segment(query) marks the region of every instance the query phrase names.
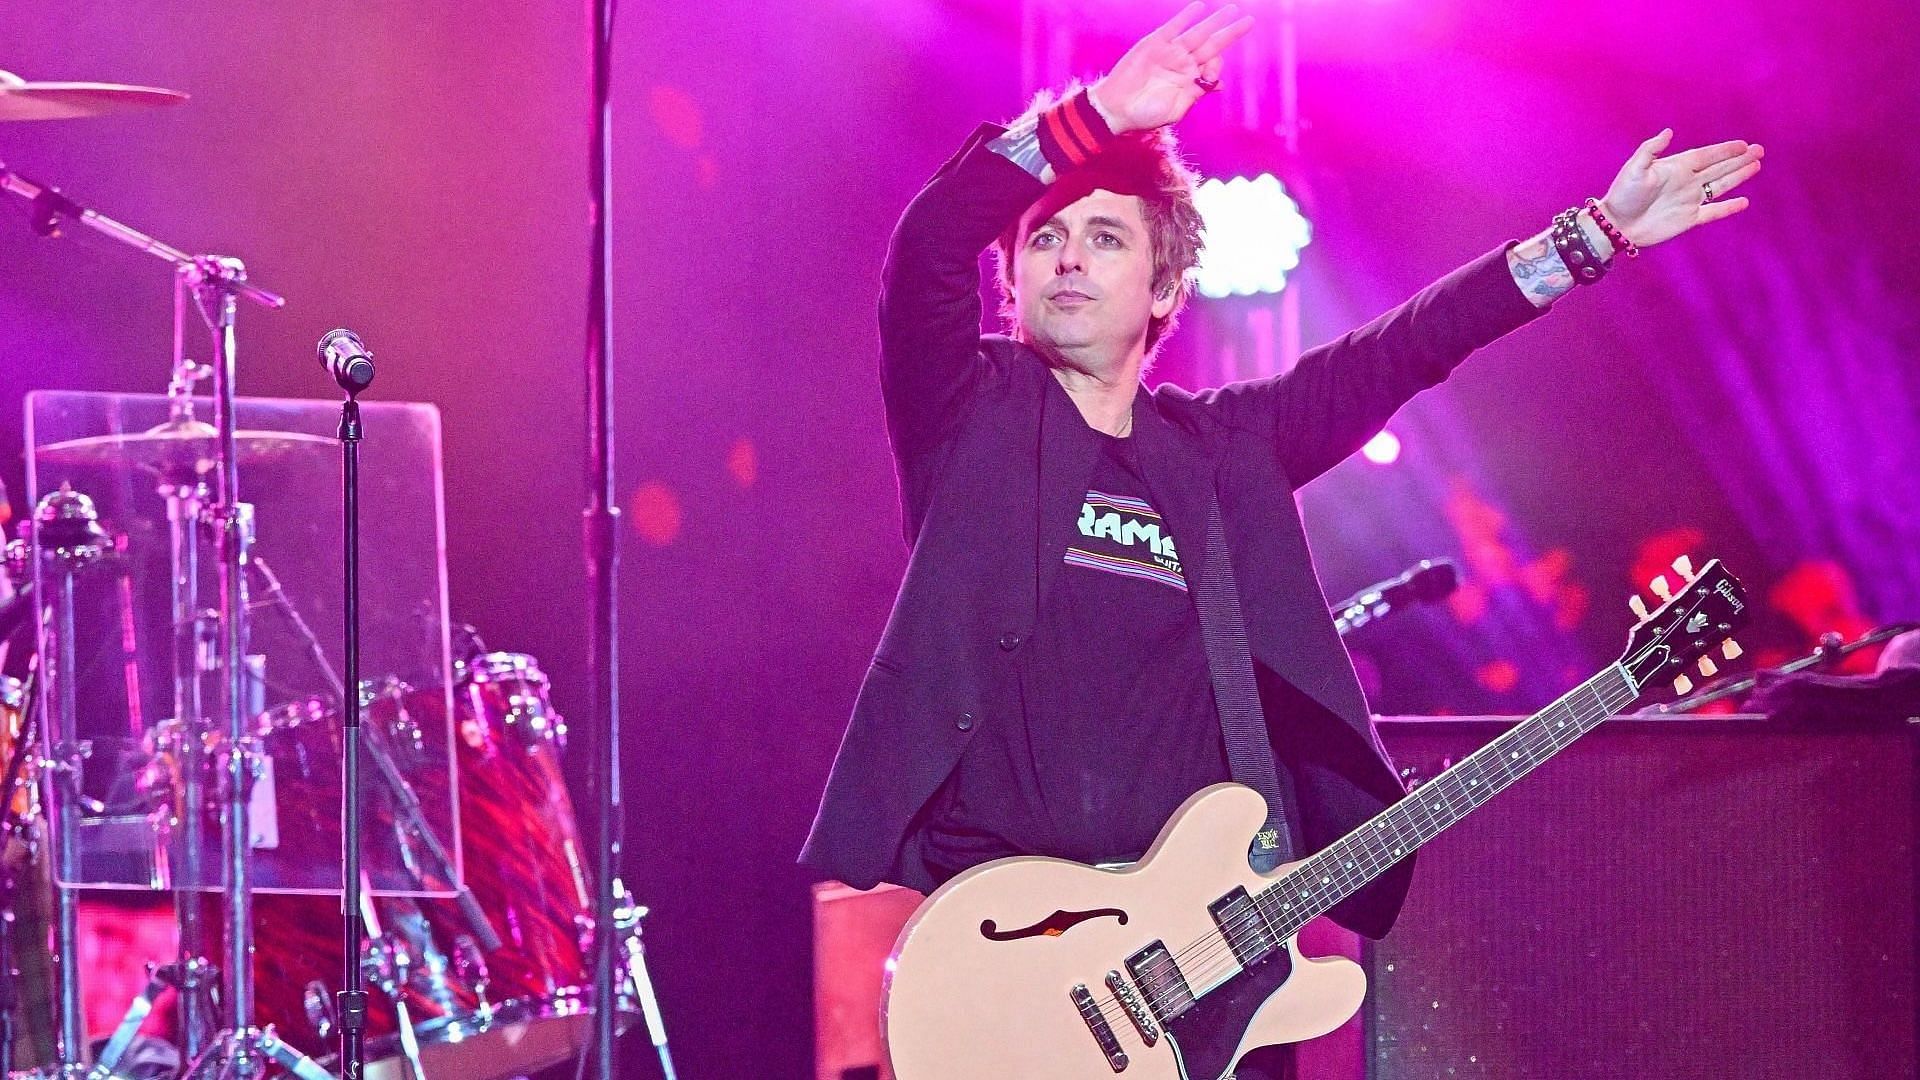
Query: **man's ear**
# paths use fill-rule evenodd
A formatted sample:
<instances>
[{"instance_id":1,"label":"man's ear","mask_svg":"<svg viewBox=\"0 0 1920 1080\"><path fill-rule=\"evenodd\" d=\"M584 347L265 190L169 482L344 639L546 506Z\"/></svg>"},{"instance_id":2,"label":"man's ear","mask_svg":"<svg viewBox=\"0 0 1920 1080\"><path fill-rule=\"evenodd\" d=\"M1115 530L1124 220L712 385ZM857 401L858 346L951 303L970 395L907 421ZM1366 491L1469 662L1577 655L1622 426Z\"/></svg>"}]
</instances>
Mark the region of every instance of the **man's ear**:
<instances>
[{"instance_id":1,"label":"man's ear","mask_svg":"<svg viewBox=\"0 0 1920 1080\"><path fill-rule=\"evenodd\" d=\"M1166 318L1174 309L1179 299L1180 283L1178 279L1172 279L1161 286L1154 296L1151 312L1154 318Z\"/></svg>"}]
</instances>

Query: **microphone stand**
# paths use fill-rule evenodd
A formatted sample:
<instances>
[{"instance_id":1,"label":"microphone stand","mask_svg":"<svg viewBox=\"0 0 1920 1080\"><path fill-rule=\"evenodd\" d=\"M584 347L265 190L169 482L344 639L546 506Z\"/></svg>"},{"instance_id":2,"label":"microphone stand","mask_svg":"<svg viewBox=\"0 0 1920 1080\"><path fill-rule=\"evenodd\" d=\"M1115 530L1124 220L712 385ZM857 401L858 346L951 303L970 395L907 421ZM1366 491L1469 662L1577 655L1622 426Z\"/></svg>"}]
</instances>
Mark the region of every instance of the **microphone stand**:
<instances>
[{"instance_id":1,"label":"microphone stand","mask_svg":"<svg viewBox=\"0 0 1920 1080\"><path fill-rule=\"evenodd\" d=\"M367 999L361 962L362 839L360 833L360 734L362 715L360 688L358 449L362 431L357 394L372 382L370 373L363 383L338 378L345 395L338 434L343 451L344 601L344 657L342 829L343 865L343 989L337 993L342 1076L351 1080L362 1078Z\"/></svg>"},{"instance_id":2,"label":"microphone stand","mask_svg":"<svg viewBox=\"0 0 1920 1080\"><path fill-rule=\"evenodd\" d=\"M1879 628L1848 644L1836 631L1823 634L1812 653L1769 670L1774 673L1783 675L1818 666L1832 666L1851 653L1887 640L1920 627L1917 623L1898 623ZM1663 705L1655 706L1646 711L1659 714L1670 714L1688 712L1715 701L1745 693L1757 685L1761 671L1703 689L1693 694Z\"/></svg>"}]
</instances>

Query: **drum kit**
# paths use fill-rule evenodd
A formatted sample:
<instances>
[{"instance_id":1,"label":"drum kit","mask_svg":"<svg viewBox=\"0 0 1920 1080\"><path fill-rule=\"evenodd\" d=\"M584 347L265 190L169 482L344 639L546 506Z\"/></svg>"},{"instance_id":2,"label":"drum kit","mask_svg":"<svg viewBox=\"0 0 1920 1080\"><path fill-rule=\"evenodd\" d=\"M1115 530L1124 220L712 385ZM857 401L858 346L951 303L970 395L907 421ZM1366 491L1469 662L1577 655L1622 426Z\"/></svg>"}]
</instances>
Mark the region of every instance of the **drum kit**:
<instances>
[{"instance_id":1,"label":"drum kit","mask_svg":"<svg viewBox=\"0 0 1920 1080\"><path fill-rule=\"evenodd\" d=\"M488 650L470 630L456 650L441 607L416 671L359 681L356 643L342 674L310 624L321 576L277 573L267 559L311 562L296 542L270 551L261 531L277 524L239 497L239 477L293 468L328 477L338 439L307 430L238 426L249 404L233 396L236 300L277 308L282 298L249 282L239 260L186 254L0 165L0 191L27 199L43 235L75 221L173 264L176 350L166 396L64 394L66 399L111 399L49 439L28 438L35 510L10 545L0 595L0 648L30 618L35 648L23 680L0 676L0 797L6 850L0 901L0 1078L293 1077L316 1080L357 1072L341 1055L342 1008L364 1003L365 1076L381 1080L506 1080L582 1055L607 1004L623 1027L643 1018L666 1077L674 1073L640 938L644 909L613 881L617 985L601 996L594 985L596 891L562 770L567 730L534 657ZM83 886L172 893L178 949L168 957L108 957L110 963L145 963L145 986L104 1040L88 1046L81 968ZM186 95L148 87L25 80L0 71L0 122L63 119L178 104ZM164 553L166 605L152 605L169 642L163 710L143 704L137 588L145 543ZM358 888L347 889L342 860L345 761L356 744L367 768ZM253 623L271 617L320 690L286 697L253 640ZM181 325L196 307L212 332L212 364L186 359ZM137 497L165 510L145 532L115 517ZM444 558L434 532L426 571L444 596ZM118 702L110 738L89 703L117 694ZM124 666L125 686L95 676L102 652ZM195 386L210 375L212 421L202 420ZM165 420L128 428L144 402ZM68 477L103 477L105 492L74 487ZM356 892L357 933L338 933ZM90 600L117 615L89 621ZM151 1039L158 1024L174 1045Z\"/></svg>"}]
</instances>

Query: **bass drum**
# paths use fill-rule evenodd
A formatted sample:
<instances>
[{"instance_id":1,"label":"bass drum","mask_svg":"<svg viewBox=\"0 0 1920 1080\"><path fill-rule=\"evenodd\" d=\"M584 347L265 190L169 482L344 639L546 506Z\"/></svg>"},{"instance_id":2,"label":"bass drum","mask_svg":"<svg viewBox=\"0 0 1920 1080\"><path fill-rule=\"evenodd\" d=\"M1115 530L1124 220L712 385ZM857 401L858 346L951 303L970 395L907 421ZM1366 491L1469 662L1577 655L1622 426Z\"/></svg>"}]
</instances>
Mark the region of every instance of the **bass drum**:
<instances>
[{"instance_id":1,"label":"bass drum","mask_svg":"<svg viewBox=\"0 0 1920 1080\"><path fill-rule=\"evenodd\" d=\"M490 652L456 668L454 736L465 880L501 945L490 952L479 947L481 936L454 900L377 898L372 904L379 930L365 956L370 998L365 1075L372 1080L408 1080L405 1046L394 1002L403 1002L428 1080L504 1080L563 1061L585 1048L592 1029L591 959L592 895L573 809L560 768L565 725L551 705L546 677L531 656ZM341 970L338 901L333 897L261 896L256 899L257 993L261 1021L273 1023L282 1039L326 1063L338 1050L331 1009ZM386 731L441 731L441 695L395 687L370 708L365 721ZM623 1026L639 1011L624 984L617 996ZM417 793L430 806L445 794L423 789Z\"/></svg>"}]
</instances>

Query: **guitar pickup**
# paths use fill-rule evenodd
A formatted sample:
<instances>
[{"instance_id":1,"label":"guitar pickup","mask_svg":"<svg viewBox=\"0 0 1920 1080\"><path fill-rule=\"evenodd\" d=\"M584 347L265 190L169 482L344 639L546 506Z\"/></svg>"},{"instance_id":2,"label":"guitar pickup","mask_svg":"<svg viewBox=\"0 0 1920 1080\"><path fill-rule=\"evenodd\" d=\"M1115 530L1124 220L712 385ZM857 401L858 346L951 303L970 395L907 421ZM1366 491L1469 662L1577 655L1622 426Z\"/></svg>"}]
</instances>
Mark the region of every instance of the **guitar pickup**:
<instances>
[{"instance_id":1,"label":"guitar pickup","mask_svg":"<svg viewBox=\"0 0 1920 1080\"><path fill-rule=\"evenodd\" d=\"M1243 887L1237 887L1209 905L1209 912L1230 949L1242 967L1249 967L1267 958L1282 945L1257 903Z\"/></svg>"},{"instance_id":2,"label":"guitar pickup","mask_svg":"<svg viewBox=\"0 0 1920 1080\"><path fill-rule=\"evenodd\" d=\"M1130 1062L1129 1056L1121 1049L1118 1039L1088 988L1085 984L1076 984L1070 991L1070 997L1083 1020L1089 1028L1112 1070L1117 1074L1125 1070Z\"/></svg>"},{"instance_id":3,"label":"guitar pickup","mask_svg":"<svg viewBox=\"0 0 1920 1080\"><path fill-rule=\"evenodd\" d=\"M1163 942L1157 940L1127 958L1125 966L1146 1005L1160 1022L1177 1017L1195 1004L1196 999L1181 970Z\"/></svg>"}]
</instances>

